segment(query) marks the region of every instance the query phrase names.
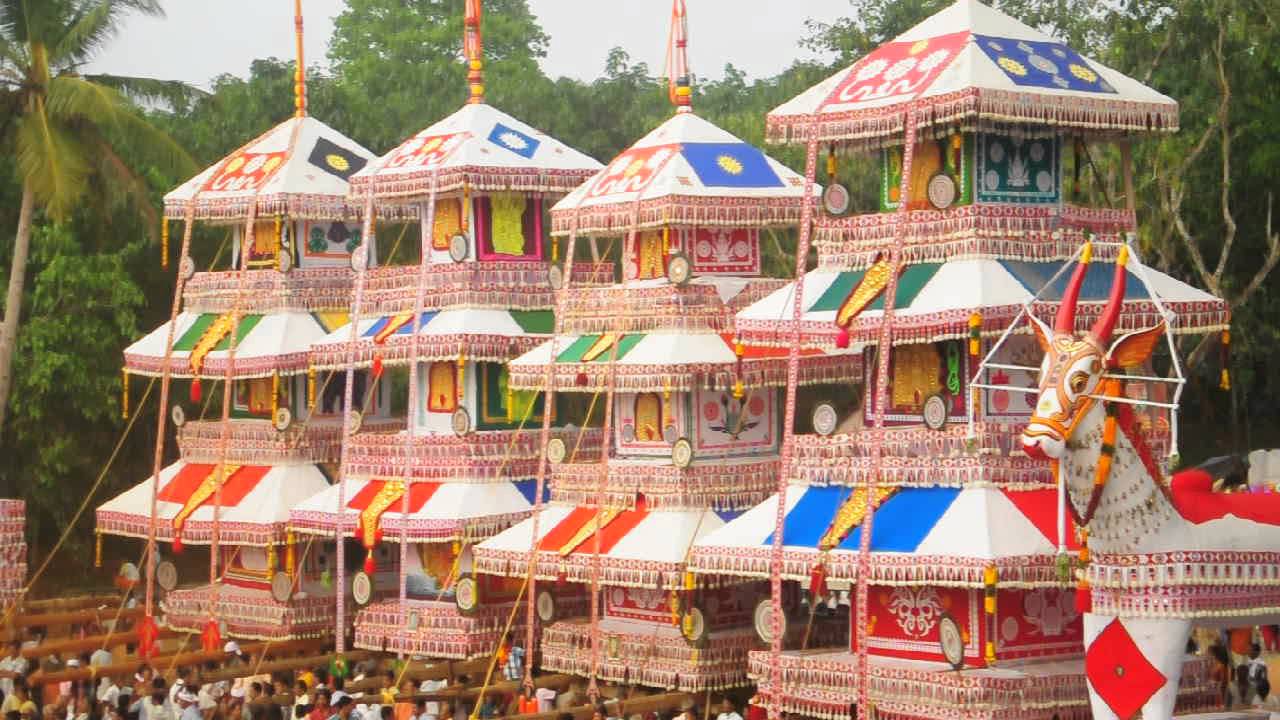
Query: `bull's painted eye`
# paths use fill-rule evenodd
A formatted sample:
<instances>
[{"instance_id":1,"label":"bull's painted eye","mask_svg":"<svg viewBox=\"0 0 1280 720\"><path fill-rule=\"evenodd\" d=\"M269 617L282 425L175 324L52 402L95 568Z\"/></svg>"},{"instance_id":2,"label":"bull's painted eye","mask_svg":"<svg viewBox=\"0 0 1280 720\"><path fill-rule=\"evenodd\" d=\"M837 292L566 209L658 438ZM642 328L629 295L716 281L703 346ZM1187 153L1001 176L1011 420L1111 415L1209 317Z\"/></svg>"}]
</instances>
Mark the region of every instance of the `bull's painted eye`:
<instances>
[{"instance_id":1,"label":"bull's painted eye","mask_svg":"<svg viewBox=\"0 0 1280 720\"><path fill-rule=\"evenodd\" d=\"M1069 382L1071 391L1075 394L1081 394L1084 390L1089 380L1089 376L1084 373L1076 373L1071 376Z\"/></svg>"}]
</instances>

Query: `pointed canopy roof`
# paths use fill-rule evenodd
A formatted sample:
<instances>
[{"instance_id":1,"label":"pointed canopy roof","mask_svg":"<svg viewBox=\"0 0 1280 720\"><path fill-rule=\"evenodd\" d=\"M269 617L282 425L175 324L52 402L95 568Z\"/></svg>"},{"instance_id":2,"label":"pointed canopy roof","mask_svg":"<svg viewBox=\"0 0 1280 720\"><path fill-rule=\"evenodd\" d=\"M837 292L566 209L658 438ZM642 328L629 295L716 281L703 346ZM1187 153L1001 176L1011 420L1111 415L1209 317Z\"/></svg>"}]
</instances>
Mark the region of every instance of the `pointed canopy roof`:
<instances>
[{"instance_id":1,"label":"pointed canopy roof","mask_svg":"<svg viewBox=\"0 0 1280 720\"><path fill-rule=\"evenodd\" d=\"M606 167L552 208L553 233L566 234L571 231L622 235L633 228L650 228L670 225L752 227L798 224L804 195L804 178L740 139L691 112L679 112L623 152Z\"/></svg>"},{"instance_id":2,"label":"pointed canopy roof","mask_svg":"<svg viewBox=\"0 0 1280 720\"><path fill-rule=\"evenodd\" d=\"M466 104L453 114L423 130L369 165L352 178L352 196L363 200L372 189L377 199L404 203L425 197L431 190L434 174L437 193L455 192L465 187L484 192L497 191L567 193L601 168L599 162L502 111L483 103Z\"/></svg>"},{"instance_id":3,"label":"pointed canopy roof","mask_svg":"<svg viewBox=\"0 0 1280 720\"><path fill-rule=\"evenodd\" d=\"M199 220L241 221L247 218L250 208L256 204L255 216L262 218L285 214L295 219L350 219L358 214L359 209L346 203L349 178L374 158L373 153L322 122L310 116L295 116L281 123L181 185L164 197L166 217L186 218L188 207L194 202L194 219Z\"/></svg>"},{"instance_id":4,"label":"pointed canopy roof","mask_svg":"<svg viewBox=\"0 0 1280 720\"><path fill-rule=\"evenodd\" d=\"M821 141L849 141L870 145L901 141L906 111L913 105L923 112L920 122L941 125L970 123L975 119L991 123L1016 123L1071 128L1085 133L1177 131L1179 110L1176 101L1119 72L1083 56L1053 38L975 0L960 0L768 114L768 138L777 141L805 141L813 128Z\"/></svg>"}]
</instances>

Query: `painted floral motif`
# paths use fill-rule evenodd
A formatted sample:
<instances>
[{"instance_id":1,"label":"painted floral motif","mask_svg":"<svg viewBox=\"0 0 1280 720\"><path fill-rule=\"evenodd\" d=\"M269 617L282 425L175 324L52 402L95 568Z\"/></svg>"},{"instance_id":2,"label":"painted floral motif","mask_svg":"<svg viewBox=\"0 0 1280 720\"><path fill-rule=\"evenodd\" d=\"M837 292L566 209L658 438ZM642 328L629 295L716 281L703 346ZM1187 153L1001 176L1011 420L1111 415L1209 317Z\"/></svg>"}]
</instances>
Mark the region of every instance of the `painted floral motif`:
<instances>
[{"instance_id":1,"label":"painted floral motif","mask_svg":"<svg viewBox=\"0 0 1280 720\"><path fill-rule=\"evenodd\" d=\"M1024 600L1024 622L1033 629L1032 633L1038 633L1046 637L1056 637L1064 634L1069 626L1078 616L1071 592L1053 588L1040 588L1026 593Z\"/></svg>"}]
</instances>

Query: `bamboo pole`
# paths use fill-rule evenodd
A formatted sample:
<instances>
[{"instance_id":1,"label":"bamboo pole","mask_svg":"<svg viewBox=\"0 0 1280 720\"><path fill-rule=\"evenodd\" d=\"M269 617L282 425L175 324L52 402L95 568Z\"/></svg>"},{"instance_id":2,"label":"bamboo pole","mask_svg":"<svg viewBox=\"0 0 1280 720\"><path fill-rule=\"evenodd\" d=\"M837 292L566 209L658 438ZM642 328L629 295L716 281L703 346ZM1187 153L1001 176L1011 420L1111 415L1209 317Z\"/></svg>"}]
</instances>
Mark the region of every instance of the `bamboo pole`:
<instances>
[{"instance_id":1,"label":"bamboo pole","mask_svg":"<svg viewBox=\"0 0 1280 720\"><path fill-rule=\"evenodd\" d=\"M140 663L147 662L154 668L175 668L225 660L226 656L221 650L213 652L194 651L156 657L148 661L135 657L126 658L110 665L93 668L77 668L51 672L38 671L30 676L29 682L34 685L71 681L90 680L100 677L126 677L134 675ZM272 644L265 642L246 643L241 646L242 652L248 655L263 651L270 645L272 653L280 653L316 651L328 645L329 639L298 640ZM329 656L325 654L323 663L327 663Z\"/></svg>"},{"instance_id":2,"label":"bamboo pole","mask_svg":"<svg viewBox=\"0 0 1280 720\"><path fill-rule=\"evenodd\" d=\"M30 659L69 652L78 653L129 644L137 641L137 630L90 636L80 639L70 639L44 643L31 647L25 647L21 649L21 656ZM164 638L176 637L180 634L172 630L162 628L159 637Z\"/></svg>"},{"instance_id":3,"label":"bamboo pole","mask_svg":"<svg viewBox=\"0 0 1280 720\"><path fill-rule=\"evenodd\" d=\"M11 627L22 627L45 626L75 624L93 621L99 622L116 618L117 614L114 608L99 608L90 609L15 616L10 622ZM118 613L118 620L133 619L143 616L144 611L142 607L126 608Z\"/></svg>"}]
</instances>

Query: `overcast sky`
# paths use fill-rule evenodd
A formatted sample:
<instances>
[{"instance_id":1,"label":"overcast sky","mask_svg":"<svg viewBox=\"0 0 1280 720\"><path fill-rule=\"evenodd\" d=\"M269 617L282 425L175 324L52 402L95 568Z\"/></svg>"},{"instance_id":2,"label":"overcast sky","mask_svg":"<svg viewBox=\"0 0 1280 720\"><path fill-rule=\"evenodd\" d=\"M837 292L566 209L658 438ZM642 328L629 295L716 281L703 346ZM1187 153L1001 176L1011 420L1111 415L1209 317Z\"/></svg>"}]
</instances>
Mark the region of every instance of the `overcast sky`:
<instances>
[{"instance_id":1,"label":"overcast sky","mask_svg":"<svg viewBox=\"0 0 1280 720\"><path fill-rule=\"evenodd\" d=\"M90 71L177 79L206 87L210 79L224 73L246 76L251 59L273 56L290 59L293 55L292 4L289 0L163 0L168 18L161 20L133 16L126 21L121 34L90 67ZM705 78L720 78L725 64L730 62L753 78L774 75L796 59L813 57L796 45L803 36L805 19L828 21L849 13L849 0L688 0L691 69ZM551 41L543 66L548 75L589 79L600 75L609 49L620 45L636 60L647 62L655 74L662 72L671 0L528 0L531 7ZM325 64L333 17L343 10L344 0L304 0L307 65Z\"/></svg>"}]
</instances>

